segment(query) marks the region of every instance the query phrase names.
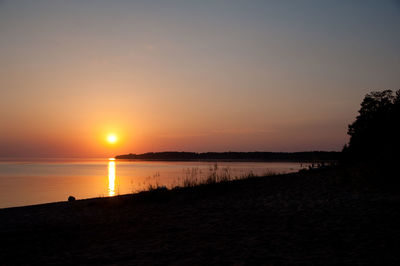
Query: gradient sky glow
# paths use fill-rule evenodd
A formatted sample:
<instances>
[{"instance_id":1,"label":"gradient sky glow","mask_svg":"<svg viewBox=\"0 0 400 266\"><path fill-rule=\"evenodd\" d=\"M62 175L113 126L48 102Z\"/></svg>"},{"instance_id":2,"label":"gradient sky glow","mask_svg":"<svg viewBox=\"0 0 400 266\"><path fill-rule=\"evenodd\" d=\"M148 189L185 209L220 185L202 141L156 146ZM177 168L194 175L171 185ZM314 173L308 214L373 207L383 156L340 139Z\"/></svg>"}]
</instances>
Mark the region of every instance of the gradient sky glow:
<instances>
[{"instance_id":1,"label":"gradient sky glow","mask_svg":"<svg viewBox=\"0 0 400 266\"><path fill-rule=\"evenodd\" d=\"M400 88L400 5L398 1L244 1L13 1L1 0L0 6L0 156L108 156L122 153L173 150L198 151L275 151L340 150L347 141L347 126L356 116L359 104L366 93L372 90ZM118 135L118 142L112 145L106 142L106 136L111 133Z\"/></svg>"}]
</instances>

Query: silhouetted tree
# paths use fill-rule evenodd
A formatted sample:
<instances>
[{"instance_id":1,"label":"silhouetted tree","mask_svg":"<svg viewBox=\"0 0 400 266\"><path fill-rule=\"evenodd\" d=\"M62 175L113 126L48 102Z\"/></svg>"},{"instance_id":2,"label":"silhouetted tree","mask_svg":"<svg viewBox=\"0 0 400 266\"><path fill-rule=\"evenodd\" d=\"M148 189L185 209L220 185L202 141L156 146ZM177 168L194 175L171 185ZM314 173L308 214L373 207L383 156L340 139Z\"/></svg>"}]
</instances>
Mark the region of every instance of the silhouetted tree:
<instances>
[{"instance_id":1,"label":"silhouetted tree","mask_svg":"<svg viewBox=\"0 0 400 266\"><path fill-rule=\"evenodd\" d=\"M356 161L368 161L381 162L398 158L400 138L399 124L400 122L400 89L395 94L390 90L372 92L367 94L361 104L361 107L355 121L348 126L348 133L350 136L349 144L342 150L347 160Z\"/></svg>"}]
</instances>

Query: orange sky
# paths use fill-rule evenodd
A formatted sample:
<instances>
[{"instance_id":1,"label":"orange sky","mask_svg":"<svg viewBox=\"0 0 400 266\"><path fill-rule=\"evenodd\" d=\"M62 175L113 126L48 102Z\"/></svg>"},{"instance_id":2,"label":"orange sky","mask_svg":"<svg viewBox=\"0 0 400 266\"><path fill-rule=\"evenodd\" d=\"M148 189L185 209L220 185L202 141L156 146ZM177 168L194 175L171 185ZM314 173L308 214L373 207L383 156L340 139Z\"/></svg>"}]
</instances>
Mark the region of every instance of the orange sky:
<instances>
[{"instance_id":1,"label":"orange sky","mask_svg":"<svg viewBox=\"0 0 400 266\"><path fill-rule=\"evenodd\" d=\"M376 4L349 4L345 1L312 5L307 2L294 8L294 3L258 3L248 4L244 1L165 2L149 1L130 3L123 1L108 2L0 1L0 30L2 37L0 50L0 156L112 156L116 154L171 150L186 151L275 151L340 150L347 141L347 126L355 117L363 96L372 89L399 88L400 66L398 28L386 25L399 25L399 12L390 3ZM111 146L105 139L110 132L118 135L118 142Z\"/></svg>"}]
</instances>

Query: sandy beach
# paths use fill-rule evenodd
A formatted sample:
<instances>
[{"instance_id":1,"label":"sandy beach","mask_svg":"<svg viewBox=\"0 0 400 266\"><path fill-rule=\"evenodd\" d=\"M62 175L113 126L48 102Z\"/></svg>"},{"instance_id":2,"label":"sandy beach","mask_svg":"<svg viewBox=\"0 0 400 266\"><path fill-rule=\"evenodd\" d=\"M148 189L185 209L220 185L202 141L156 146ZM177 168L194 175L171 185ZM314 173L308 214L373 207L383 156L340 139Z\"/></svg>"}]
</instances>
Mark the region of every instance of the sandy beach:
<instances>
[{"instance_id":1,"label":"sandy beach","mask_svg":"<svg viewBox=\"0 0 400 266\"><path fill-rule=\"evenodd\" d=\"M0 259L2 265L25 264L83 264L128 265L254 265L321 264L325 265L342 264L376 264L387 265L400 263L399 247L400 231L400 198L398 193L383 191L357 185L346 179L346 169L322 169L292 174L251 179L173 190L159 190L110 198L100 198L5 209L0 210Z\"/></svg>"}]
</instances>

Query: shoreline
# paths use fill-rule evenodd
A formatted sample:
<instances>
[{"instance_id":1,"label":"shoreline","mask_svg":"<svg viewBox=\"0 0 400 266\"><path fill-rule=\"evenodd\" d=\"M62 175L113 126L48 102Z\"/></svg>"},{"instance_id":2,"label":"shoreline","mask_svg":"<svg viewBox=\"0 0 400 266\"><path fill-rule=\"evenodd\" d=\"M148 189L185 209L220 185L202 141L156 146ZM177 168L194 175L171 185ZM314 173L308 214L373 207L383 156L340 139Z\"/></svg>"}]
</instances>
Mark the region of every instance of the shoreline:
<instances>
[{"instance_id":1,"label":"shoreline","mask_svg":"<svg viewBox=\"0 0 400 266\"><path fill-rule=\"evenodd\" d=\"M287 162L195 162L191 161L181 162L136 161L113 160L109 158L107 160L88 162L60 162L54 165L46 162L40 163L17 165L12 164L5 166L5 171L9 170L9 176L3 175L0 184L8 188L0 197L0 208L17 207L63 201L70 195L80 199L104 197L109 196L110 177L106 178L110 173L110 163L115 166L115 170L117 174L114 185L116 189L114 195L130 194L134 192L145 191L156 184L170 188L177 186L183 186L188 179L203 180L215 175L216 179L231 179L242 178L248 175L267 175L295 172L304 168L308 168L312 164ZM41 191L42 181L50 188L46 191ZM15 176L21 183L17 187L12 181ZM28 187L22 185L21 180L33 183ZM77 178L81 175L79 182L71 182L72 178ZM94 179L91 171L97 172L98 178ZM87 185L86 190L79 186L80 182ZM29 173L26 177L21 176L23 171ZM48 178L62 175L62 179ZM65 182L69 187L57 185ZM103 176L99 177L102 170ZM93 168L89 171L88 166ZM31 180L30 176L36 177Z\"/></svg>"},{"instance_id":2,"label":"shoreline","mask_svg":"<svg viewBox=\"0 0 400 266\"><path fill-rule=\"evenodd\" d=\"M200 183L192 187L187 187L179 186L172 188L166 188L163 186L150 190L146 190L138 192L118 195L112 196L103 196L88 198L77 199L73 202L69 202L68 199L61 201L48 202L35 204L8 207L0 208L0 213L4 210L20 208L19 209L25 208L42 207L56 205L73 204L77 204L78 202L91 201L99 201L103 200L114 199L119 200L117 199L129 197L134 198L140 197L147 194L151 194L158 190L164 190L172 192L180 190L191 189L195 189L198 187L210 186L215 185L222 185L228 183L240 181L245 181L249 179L270 178L276 178L280 176L288 176L298 174L298 172L293 172L291 173L276 174L269 176L259 176L247 177L240 179L234 179L227 181L219 182L211 184L202 184Z\"/></svg>"}]
</instances>

